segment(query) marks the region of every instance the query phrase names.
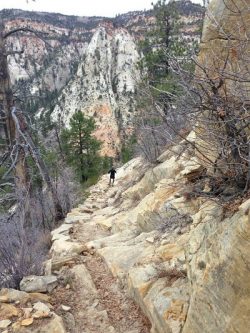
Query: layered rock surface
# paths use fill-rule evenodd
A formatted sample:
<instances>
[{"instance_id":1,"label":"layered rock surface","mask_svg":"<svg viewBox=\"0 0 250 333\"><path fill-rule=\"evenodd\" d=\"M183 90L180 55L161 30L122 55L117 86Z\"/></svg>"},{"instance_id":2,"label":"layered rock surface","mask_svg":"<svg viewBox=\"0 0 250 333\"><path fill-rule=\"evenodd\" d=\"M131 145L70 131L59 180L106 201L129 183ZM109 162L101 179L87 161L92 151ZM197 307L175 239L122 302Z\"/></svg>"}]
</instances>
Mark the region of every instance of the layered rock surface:
<instances>
[{"instance_id":1,"label":"layered rock surface","mask_svg":"<svg viewBox=\"0 0 250 333\"><path fill-rule=\"evenodd\" d=\"M140 307L152 324L151 333L173 333L182 332L189 333L214 332L247 333L249 329L248 317L249 285L249 213L250 201L245 202L233 216L225 218L221 205L213 200L190 197L187 193L201 166L196 163L188 164L191 148L177 158L168 153L162 155L160 164L152 168L139 159L132 160L118 171L115 187L109 187L106 175L91 189L89 198L81 205L70 213L65 222L53 235L57 235L52 248L52 263L59 262L66 254L55 249L67 243L67 259L77 263L83 252L86 260L85 264L97 287L100 280L94 278L93 261L102 260L116 280ZM59 266L52 266L52 270L56 271L68 263L62 260ZM75 247L82 248L82 252L75 253ZM100 301L100 288L95 297ZM66 226L70 223L73 227L73 232ZM112 322L112 327L116 330L116 322ZM138 332L146 332L140 326ZM93 327L91 332L98 332ZM187 145L183 141L180 146Z\"/></svg>"},{"instance_id":2,"label":"layered rock surface","mask_svg":"<svg viewBox=\"0 0 250 333\"><path fill-rule=\"evenodd\" d=\"M168 152L164 153L159 159L159 164L151 167L138 157L117 170L117 179L114 186L108 186L108 176L103 176L96 186L91 187L88 199L81 205L70 212L61 226L52 232L53 244L51 250L51 258L46 265L46 275L57 275L58 285L52 292L50 300L36 294L3 290L0 294L2 324L25 333L36 332L37 318L45 318L39 323L49 332L53 332L49 325L59 325L59 332L69 331L95 333L99 332L146 333L192 333L230 333L249 333L249 324L248 320L250 292L249 277L250 258L249 254L250 224L249 218L250 204L249 200L242 204L234 215L225 218L222 206L215 200L190 196L195 179L199 176L200 164L188 162L194 148L189 148L184 140L175 150L184 152L177 157ZM24 310L26 302L31 310ZM35 305L39 299L44 305ZM151 327L144 317L150 319ZM46 304L51 311L46 313ZM9 303L18 301L14 306ZM61 320L58 314L65 320Z\"/></svg>"}]
</instances>

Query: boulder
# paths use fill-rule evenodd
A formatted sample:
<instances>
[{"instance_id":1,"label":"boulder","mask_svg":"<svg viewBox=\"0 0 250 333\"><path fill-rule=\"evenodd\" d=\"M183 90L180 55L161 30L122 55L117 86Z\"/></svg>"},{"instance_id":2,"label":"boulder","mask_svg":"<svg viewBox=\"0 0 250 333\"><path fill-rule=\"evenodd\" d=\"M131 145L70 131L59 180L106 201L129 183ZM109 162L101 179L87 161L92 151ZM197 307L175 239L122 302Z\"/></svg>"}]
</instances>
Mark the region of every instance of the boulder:
<instances>
[{"instance_id":1,"label":"boulder","mask_svg":"<svg viewBox=\"0 0 250 333\"><path fill-rule=\"evenodd\" d=\"M22 320L20 324L22 325L20 326L29 326L33 324L34 319L32 318L28 318L23 320Z\"/></svg>"},{"instance_id":2,"label":"boulder","mask_svg":"<svg viewBox=\"0 0 250 333\"><path fill-rule=\"evenodd\" d=\"M52 241L62 238L69 241L70 237L69 235L72 229L72 226L69 224L65 224L65 223L60 226L60 227L56 229L51 232L52 237Z\"/></svg>"},{"instance_id":3,"label":"boulder","mask_svg":"<svg viewBox=\"0 0 250 333\"><path fill-rule=\"evenodd\" d=\"M34 275L30 276L24 277L20 283L20 288L22 291L29 292L36 292L40 293L40 292L44 293L48 292L50 293L57 285L57 277L52 275L44 276L37 276Z\"/></svg>"},{"instance_id":4,"label":"boulder","mask_svg":"<svg viewBox=\"0 0 250 333\"><path fill-rule=\"evenodd\" d=\"M76 243L78 242L67 241L63 239L58 239L54 241L51 249L51 253L56 256L61 257L71 255L80 254L85 248L84 244Z\"/></svg>"},{"instance_id":5,"label":"boulder","mask_svg":"<svg viewBox=\"0 0 250 333\"><path fill-rule=\"evenodd\" d=\"M50 308L45 304L41 302L38 302L33 305L33 309L37 311L47 312L48 313L50 312Z\"/></svg>"},{"instance_id":6,"label":"boulder","mask_svg":"<svg viewBox=\"0 0 250 333\"><path fill-rule=\"evenodd\" d=\"M50 300L50 296L49 296L45 294L39 293L33 292L35 293L29 293L29 295L31 302L35 302L39 301L48 303Z\"/></svg>"},{"instance_id":7,"label":"boulder","mask_svg":"<svg viewBox=\"0 0 250 333\"><path fill-rule=\"evenodd\" d=\"M185 162L185 166L183 170L181 171L179 176L177 177L180 178L181 178L182 175L184 177L190 182L197 180L199 177L203 175L206 170L207 169L203 166L201 164L197 158L196 157L192 157L190 160Z\"/></svg>"},{"instance_id":8,"label":"boulder","mask_svg":"<svg viewBox=\"0 0 250 333\"><path fill-rule=\"evenodd\" d=\"M66 333L66 330L64 326L62 318L57 315L53 313L52 318L51 318L46 321L41 321L38 326L33 325L30 327L26 327L22 326L17 322L15 327L14 332L21 333ZM30 318L30 321L34 319Z\"/></svg>"},{"instance_id":9,"label":"boulder","mask_svg":"<svg viewBox=\"0 0 250 333\"><path fill-rule=\"evenodd\" d=\"M0 290L0 302L8 303L12 303L19 302L22 304L24 304L30 299L30 295L27 293L26 292L13 289L10 289L4 288Z\"/></svg>"},{"instance_id":10,"label":"boulder","mask_svg":"<svg viewBox=\"0 0 250 333\"><path fill-rule=\"evenodd\" d=\"M73 262L77 259L78 255L77 254L74 254L65 256L67 255L61 257L53 256L51 262L51 272L57 271L59 270L65 265L69 264Z\"/></svg>"}]
</instances>

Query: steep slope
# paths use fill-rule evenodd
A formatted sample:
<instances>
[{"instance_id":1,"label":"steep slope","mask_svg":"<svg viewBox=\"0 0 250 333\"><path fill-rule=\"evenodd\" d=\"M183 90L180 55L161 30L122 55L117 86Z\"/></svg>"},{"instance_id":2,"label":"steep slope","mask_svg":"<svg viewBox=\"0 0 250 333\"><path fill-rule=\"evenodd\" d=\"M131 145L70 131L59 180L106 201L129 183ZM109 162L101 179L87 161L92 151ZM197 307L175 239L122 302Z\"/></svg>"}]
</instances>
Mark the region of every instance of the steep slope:
<instances>
[{"instance_id":1,"label":"steep slope","mask_svg":"<svg viewBox=\"0 0 250 333\"><path fill-rule=\"evenodd\" d=\"M45 298L41 300L49 305L51 313L49 321L39 319L39 328L29 320L29 328L21 328L23 317L23 305L16 305L20 314L20 319L12 319L12 323L24 333L37 332L57 318L52 311L63 316L65 328L61 327L57 332L80 332L99 333L103 331L126 333L149 333L149 324L132 301L137 304L151 322L151 333L222 333L249 333L248 319L250 290L249 283L249 223L250 200L243 203L236 212L227 217L219 201L200 197L193 197L188 194L197 178L203 170L194 155L194 148L184 140L174 148L178 155L166 151L160 158L157 166L151 167L138 157L117 170L117 180L114 187L108 187L108 176L103 176L99 183L90 189L90 195L84 203L70 212L61 226L52 232L51 258L46 264L47 280L57 279L58 286L51 294L51 300ZM39 285L34 285L35 277L26 279L21 283L23 291L38 291ZM13 291L4 290L0 296L0 302L8 302ZM34 296L28 293L21 295L26 301ZM11 307L1 318L6 319ZM35 318L32 310L27 317ZM188 140L195 137L192 132ZM58 277L51 277L51 273ZM54 331L48 329L47 333Z\"/></svg>"},{"instance_id":2,"label":"steep slope","mask_svg":"<svg viewBox=\"0 0 250 333\"><path fill-rule=\"evenodd\" d=\"M67 82L76 69L78 59L82 54L88 39L83 33L80 28L71 29L64 27L59 27L50 23L38 22L29 18L22 18L8 21L3 10L0 14L5 17L5 22L6 31L22 27L29 27L35 34L24 32L19 35L13 35L8 40L8 45L10 52L16 52L16 54L9 56L9 61L11 80L14 85L21 81L22 86L24 83L28 91L34 93L39 90L43 92L47 91L52 92L56 90L60 90Z\"/></svg>"},{"instance_id":3,"label":"steep slope","mask_svg":"<svg viewBox=\"0 0 250 333\"><path fill-rule=\"evenodd\" d=\"M249 214L250 200L246 201L233 216L225 218L220 203L206 198L190 198L186 194L190 185L190 180L197 177L201 168L194 157L190 160L193 149L186 147L185 153L177 158L170 153L166 153L160 158L162 162L154 168L149 168L146 174L143 168L143 162L139 159L130 162L118 171L118 181L114 188L108 188L106 176L95 186L91 189L91 194L85 203L69 214L66 223L75 223L73 239L83 245L91 257L95 256L103 258L113 275L139 305L152 323L152 333L173 333L184 332L201 333L238 332L245 333L249 331L248 317L249 309L249 224ZM57 237L52 248L52 271L55 262L62 261L65 255L60 249L65 248L64 241L65 233L58 230ZM175 150L182 151L186 144L184 140ZM92 258L85 262L90 269Z\"/></svg>"},{"instance_id":4,"label":"steep slope","mask_svg":"<svg viewBox=\"0 0 250 333\"><path fill-rule=\"evenodd\" d=\"M146 30L154 24L154 18L151 11L139 11L118 15L114 18L96 17L86 17L68 16L57 13L30 12L14 9L5 9L0 12L0 18L5 22L6 30L18 27L29 27L30 29L38 32L38 34L32 36L27 32L22 32L16 37L12 36L9 41L9 47L11 52L16 51L24 51L21 53L9 56L9 61L11 68L11 77L13 84L21 80L27 81L27 88L33 85L42 91L47 90L49 91L60 90L75 71L78 63L81 57L83 48L88 44L99 25L109 25L111 29L120 28L125 28L137 40L143 38ZM181 14L181 20L184 24L183 29L183 37L196 39L195 35L199 36L199 30L201 23L203 12L203 8L186 0L178 2L179 9ZM66 76L67 81L61 76ZM32 86L29 90L33 91Z\"/></svg>"}]
</instances>

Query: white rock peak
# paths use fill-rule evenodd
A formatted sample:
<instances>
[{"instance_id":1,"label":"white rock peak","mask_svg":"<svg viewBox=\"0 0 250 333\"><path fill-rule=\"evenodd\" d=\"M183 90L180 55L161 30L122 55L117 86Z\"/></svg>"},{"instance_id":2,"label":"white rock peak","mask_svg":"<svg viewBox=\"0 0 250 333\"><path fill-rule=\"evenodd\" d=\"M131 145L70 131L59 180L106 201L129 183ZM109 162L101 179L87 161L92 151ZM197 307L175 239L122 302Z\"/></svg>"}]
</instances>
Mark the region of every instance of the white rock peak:
<instances>
[{"instance_id":1,"label":"white rock peak","mask_svg":"<svg viewBox=\"0 0 250 333\"><path fill-rule=\"evenodd\" d=\"M94 34L84 53L82 60L79 64L77 72L75 76L62 92L59 102L52 114L52 119L57 122L60 117L60 121L67 126L72 115L77 111L82 111L85 115L94 116L97 124L96 136L104 142L103 149L103 154L107 153L114 155L119 148L120 142L119 130L128 130L132 125L132 121L135 108L135 101L136 85L140 79L140 75L137 66L140 57L133 37L124 29L110 29L101 25ZM117 127L119 122L121 128Z\"/></svg>"}]
</instances>

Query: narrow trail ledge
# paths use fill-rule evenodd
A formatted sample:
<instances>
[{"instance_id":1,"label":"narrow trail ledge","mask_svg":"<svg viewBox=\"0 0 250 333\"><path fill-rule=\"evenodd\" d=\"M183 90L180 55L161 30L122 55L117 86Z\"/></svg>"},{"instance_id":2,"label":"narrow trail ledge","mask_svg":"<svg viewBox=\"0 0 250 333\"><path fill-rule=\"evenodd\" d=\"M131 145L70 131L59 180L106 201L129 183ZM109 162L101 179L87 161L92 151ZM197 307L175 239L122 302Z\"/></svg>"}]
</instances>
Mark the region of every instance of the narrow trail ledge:
<instances>
[{"instance_id":1,"label":"narrow trail ledge","mask_svg":"<svg viewBox=\"0 0 250 333\"><path fill-rule=\"evenodd\" d=\"M204 169L198 162L192 147L185 140L173 148L175 154L167 152L160 156L156 166L149 166L139 158L132 160L118 170L116 185L109 188L106 175L91 189L87 200L69 213L61 226L52 232L51 255L45 266L45 276L37 277L26 277L21 283L23 291L0 289L0 332L11 333L225 333L249 333L250 293L249 271L250 263L250 200L245 201L231 217L225 217L222 206L214 200L190 197L190 188L199 185L206 191L208 185L197 182ZM188 141L195 139L194 133L190 133Z\"/></svg>"},{"instance_id":2,"label":"narrow trail ledge","mask_svg":"<svg viewBox=\"0 0 250 333\"><path fill-rule=\"evenodd\" d=\"M189 203L186 210L182 198L177 198L178 188L173 180L178 174L181 179L179 185L184 181L184 177L179 174L184 168L184 159L179 161L165 153L159 160L159 165L153 168L147 165L139 158L131 161L118 170L115 187L109 187L106 175L98 183L90 189L90 195L84 204L69 213L63 225L53 232L52 258L50 264L53 273L61 268L59 274L65 281L64 286L71 282L70 289L58 288L54 295L56 304L65 304L69 306L74 317L74 326L65 318L67 330L71 332L101 332L136 333L180 332L186 319L189 299L185 257L183 248L191 219L186 216L187 210L194 212L195 208ZM188 173L196 172L200 168L195 162L188 166ZM165 222L174 217L177 222L169 225ZM176 238L180 238L180 243L175 243ZM57 313L61 314L59 305Z\"/></svg>"},{"instance_id":3,"label":"narrow trail ledge","mask_svg":"<svg viewBox=\"0 0 250 333\"><path fill-rule=\"evenodd\" d=\"M148 166L139 158L132 160L118 170L115 187L109 187L106 175L98 183L90 189L90 195L84 203L70 212L61 226L52 232L53 242L51 250L51 258L46 265L46 274L57 274L60 284L52 293L52 304L56 313L63 318L65 328L57 332L96 333L217 333L224 332L223 327L228 327L227 333L249 333L249 327L245 320L246 316L241 316L235 328L233 320L236 310L245 312L250 309L246 300L243 308L239 288L250 294L248 268L250 264L249 235L249 215L250 200L245 202L231 218L224 218L222 207L214 201L205 200L200 198L190 198L186 194L190 182L198 177L203 170L197 162L191 147L184 149L185 141L174 148L176 152L185 152L177 157L167 151L158 160L157 167Z\"/></svg>"}]
</instances>

